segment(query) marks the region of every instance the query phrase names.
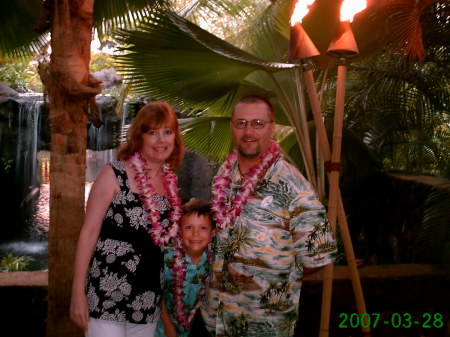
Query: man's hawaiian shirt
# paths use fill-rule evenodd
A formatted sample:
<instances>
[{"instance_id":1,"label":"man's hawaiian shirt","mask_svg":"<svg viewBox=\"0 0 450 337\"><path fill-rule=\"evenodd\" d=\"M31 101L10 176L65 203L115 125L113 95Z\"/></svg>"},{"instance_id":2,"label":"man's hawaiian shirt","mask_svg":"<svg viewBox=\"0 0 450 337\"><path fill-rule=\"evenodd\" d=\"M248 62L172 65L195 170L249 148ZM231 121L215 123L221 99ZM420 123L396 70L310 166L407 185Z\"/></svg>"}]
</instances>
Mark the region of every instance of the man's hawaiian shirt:
<instances>
[{"instance_id":1,"label":"man's hawaiian shirt","mask_svg":"<svg viewBox=\"0 0 450 337\"><path fill-rule=\"evenodd\" d=\"M241 214L230 228L218 232L210 285L201 305L202 314L207 328L213 336L271 336L275 337L293 336L298 313L301 285L304 267L313 268L332 263L336 250L336 244L329 225L324 207L319 201L311 185L298 170L279 157L255 188L255 192L244 207ZM231 199L241 186L232 178L231 190L226 192ZM239 176L236 163L232 175Z\"/></svg>"}]
</instances>

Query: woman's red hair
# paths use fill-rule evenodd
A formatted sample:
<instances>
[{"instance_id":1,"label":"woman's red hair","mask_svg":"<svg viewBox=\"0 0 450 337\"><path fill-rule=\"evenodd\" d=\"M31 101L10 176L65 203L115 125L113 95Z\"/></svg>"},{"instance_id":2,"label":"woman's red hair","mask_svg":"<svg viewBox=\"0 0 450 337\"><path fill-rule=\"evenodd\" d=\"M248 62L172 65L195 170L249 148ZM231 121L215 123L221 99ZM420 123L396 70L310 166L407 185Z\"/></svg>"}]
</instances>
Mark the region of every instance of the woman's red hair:
<instances>
[{"instance_id":1,"label":"woman's red hair","mask_svg":"<svg viewBox=\"0 0 450 337\"><path fill-rule=\"evenodd\" d=\"M142 139L142 134L160 127L168 127L175 133L174 148L171 155L166 161L170 166L171 169L176 170L182 162L184 156L185 150L177 117L172 107L167 102L153 102L144 106L138 111L137 115L133 120L127 132L127 141L118 150L117 158L123 161L127 161L136 152L141 151L143 142Z\"/></svg>"}]
</instances>

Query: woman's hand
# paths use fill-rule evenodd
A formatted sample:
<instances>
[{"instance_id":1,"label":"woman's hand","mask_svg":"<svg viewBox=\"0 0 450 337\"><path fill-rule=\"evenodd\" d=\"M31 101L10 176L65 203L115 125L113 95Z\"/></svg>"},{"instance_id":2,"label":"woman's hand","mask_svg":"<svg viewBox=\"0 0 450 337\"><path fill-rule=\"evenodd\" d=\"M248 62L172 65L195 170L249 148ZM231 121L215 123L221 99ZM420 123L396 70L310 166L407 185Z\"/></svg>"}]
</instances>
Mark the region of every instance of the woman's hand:
<instances>
[{"instance_id":1,"label":"woman's hand","mask_svg":"<svg viewBox=\"0 0 450 337\"><path fill-rule=\"evenodd\" d=\"M78 294L73 293L72 295L70 309L70 316L73 321L80 327L86 332L88 328L89 318L89 313L87 299L86 295L84 293Z\"/></svg>"},{"instance_id":2,"label":"woman's hand","mask_svg":"<svg viewBox=\"0 0 450 337\"><path fill-rule=\"evenodd\" d=\"M70 309L70 316L75 323L86 331L88 329L89 313L87 299L85 292L85 284L90 261L101 230L103 219L110 203L113 197L120 189L117 183L113 169L110 166L106 166L100 173L91 189L87 205L87 209L84 223L79 236L75 258L74 277L72 287L72 295Z\"/></svg>"}]
</instances>

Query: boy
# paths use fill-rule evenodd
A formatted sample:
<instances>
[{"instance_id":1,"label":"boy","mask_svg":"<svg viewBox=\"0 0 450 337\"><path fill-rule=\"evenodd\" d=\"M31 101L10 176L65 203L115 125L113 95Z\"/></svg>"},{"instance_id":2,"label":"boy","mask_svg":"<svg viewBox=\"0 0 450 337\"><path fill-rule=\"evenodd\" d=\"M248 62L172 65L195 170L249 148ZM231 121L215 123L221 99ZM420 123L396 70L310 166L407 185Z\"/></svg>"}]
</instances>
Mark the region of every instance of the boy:
<instances>
[{"instance_id":1,"label":"boy","mask_svg":"<svg viewBox=\"0 0 450 337\"><path fill-rule=\"evenodd\" d=\"M157 327L156 337L171 337L180 336L185 337L189 335L191 324L207 285L206 282L210 267L211 257L210 243L215 231L210 205L203 201L194 199L183 205L183 215L181 219L180 232L181 240L174 247L170 247L165 253L164 280L162 315Z\"/></svg>"}]
</instances>

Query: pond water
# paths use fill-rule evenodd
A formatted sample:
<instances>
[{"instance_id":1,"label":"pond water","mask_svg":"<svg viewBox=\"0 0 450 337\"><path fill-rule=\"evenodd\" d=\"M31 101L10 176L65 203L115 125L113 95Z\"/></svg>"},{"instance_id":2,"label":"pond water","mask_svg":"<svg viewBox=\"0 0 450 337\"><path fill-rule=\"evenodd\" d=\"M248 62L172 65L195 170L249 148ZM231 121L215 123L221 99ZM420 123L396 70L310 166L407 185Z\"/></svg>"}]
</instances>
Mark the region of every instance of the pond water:
<instances>
[{"instance_id":1,"label":"pond water","mask_svg":"<svg viewBox=\"0 0 450 337\"><path fill-rule=\"evenodd\" d=\"M0 243L0 256L4 256L9 253L15 256L24 256L28 263L27 270L47 270L48 262L47 254L48 250L49 210L50 185L49 180L49 173L50 153L47 151L41 151L36 154L37 164L37 169L39 185L31 188L29 193L22 201L23 207L22 218L24 231L11 240L5 241ZM88 196L93 182L104 165L115 159L115 150L95 151L87 150L86 159L87 164L86 175L85 195L86 201Z\"/></svg>"},{"instance_id":2,"label":"pond water","mask_svg":"<svg viewBox=\"0 0 450 337\"><path fill-rule=\"evenodd\" d=\"M38 154L38 158L40 178L41 184L34 191L27 202L31 203L26 209L30 211L25 216L25 231L13 240L0 243L0 257L10 252L15 256L24 256L29 259L29 270L42 270L47 269L47 259L49 220L49 199L50 195L49 172L49 154L46 150ZM87 150L87 162L85 192L86 202L93 182L104 165L115 159L115 150L97 151Z\"/></svg>"},{"instance_id":3,"label":"pond water","mask_svg":"<svg viewBox=\"0 0 450 337\"><path fill-rule=\"evenodd\" d=\"M2 217L0 224L4 235L0 235L0 258L8 253L29 258L29 269L34 270L47 269L47 261L49 218L50 162L50 132L48 118L48 108L44 103L42 94L21 94L18 99L12 100L3 105L2 116L0 123L0 141L2 145L0 153L1 160L0 164L1 182L8 200L0 204ZM115 149L111 149L112 130L123 130L125 125L130 121L126 119L128 103L124 104L121 117L115 115L115 110L110 108L112 100L105 96L98 99L97 103L102 113L103 125L99 128L88 125L87 133L86 170L86 200L92 183L101 169L106 163L115 159ZM8 170L5 165L6 161L10 165Z\"/></svg>"}]
</instances>

